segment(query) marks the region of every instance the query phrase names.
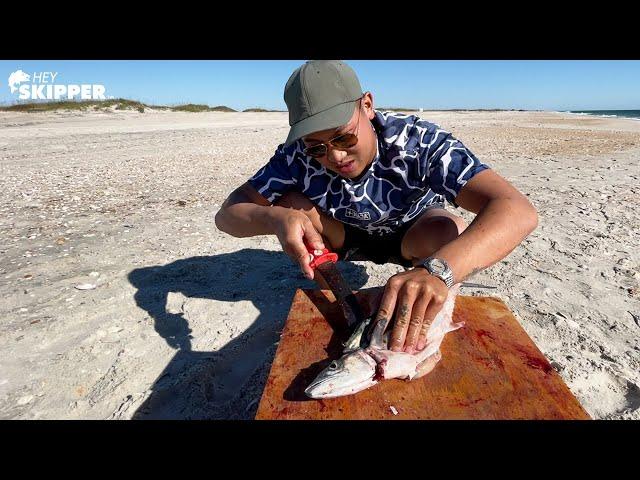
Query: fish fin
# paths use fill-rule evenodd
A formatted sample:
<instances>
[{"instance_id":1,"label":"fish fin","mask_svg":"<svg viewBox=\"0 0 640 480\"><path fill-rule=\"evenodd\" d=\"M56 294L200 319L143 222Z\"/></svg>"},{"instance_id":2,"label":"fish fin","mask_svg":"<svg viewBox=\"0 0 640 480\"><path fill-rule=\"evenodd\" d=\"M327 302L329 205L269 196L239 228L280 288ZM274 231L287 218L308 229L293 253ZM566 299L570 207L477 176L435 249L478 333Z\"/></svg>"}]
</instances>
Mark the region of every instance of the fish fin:
<instances>
[{"instance_id":1,"label":"fish fin","mask_svg":"<svg viewBox=\"0 0 640 480\"><path fill-rule=\"evenodd\" d=\"M371 340L370 344L378 348L385 348L388 343L388 334L385 338L385 332L387 328L391 321L391 317L387 318L379 319L373 322L374 323L371 334Z\"/></svg>"},{"instance_id":2,"label":"fish fin","mask_svg":"<svg viewBox=\"0 0 640 480\"><path fill-rule=\"evenodd\" d=\"M371 320L371 316L355 326L353 331L349 338L344 342L342 344L343 348L343 353L347 353L358 349L364 346L368 345L368 340L365 344L363 336L365 336L367 327Z\"/></svg>"}]
</instances>

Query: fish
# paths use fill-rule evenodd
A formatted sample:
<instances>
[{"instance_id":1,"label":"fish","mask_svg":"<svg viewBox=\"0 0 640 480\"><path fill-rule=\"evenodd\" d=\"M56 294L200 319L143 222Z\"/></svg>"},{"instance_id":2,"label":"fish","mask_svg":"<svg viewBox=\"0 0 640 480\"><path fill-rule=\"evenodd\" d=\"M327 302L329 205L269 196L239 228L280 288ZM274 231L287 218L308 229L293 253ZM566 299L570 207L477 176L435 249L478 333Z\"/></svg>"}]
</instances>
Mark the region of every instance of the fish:
<instances>
[{"instance_id":1,"label":"fish","mask_svg":"<svg viewBox=\"0 0 640 480\"><path fill-rule=\"evenodd\" d=\"M441 310L428 329L426 346L420 351L412 353L390 351L389 346L391 331L387 329L391 319L372 323L372 317L367 318L355 327L354 331L347 341L343 343L343 355L338 359L333 361L323 370L316 377L305 390L305 394L312 399L323 399L351 395L372 387L381 381L394 378L409 380L420 378L433 370L442 357L440 347L445 335L464 326L464 322L453 323L453 311L460 286L459 282L451 287Z\"/></svg>"}]
</instances>

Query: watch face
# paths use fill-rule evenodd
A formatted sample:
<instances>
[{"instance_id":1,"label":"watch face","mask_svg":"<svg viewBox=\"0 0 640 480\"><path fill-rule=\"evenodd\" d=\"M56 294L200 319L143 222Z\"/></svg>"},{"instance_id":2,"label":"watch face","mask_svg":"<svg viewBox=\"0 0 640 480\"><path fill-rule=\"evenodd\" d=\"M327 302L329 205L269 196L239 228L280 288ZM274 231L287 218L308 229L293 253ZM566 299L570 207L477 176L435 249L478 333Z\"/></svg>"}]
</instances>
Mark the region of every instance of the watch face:
<instances>
[{"instance_id":1,"label":"watch face","mask_svg":"<svg viewBox=\"0 0 640 480\"><path fill-rule=\"evenodd\" d=\"M445 272L446 268L445 264L440 260L438 259L431 259L429 262L429 266L434 273L441 274Z\"/></svg>"}]
</instances>

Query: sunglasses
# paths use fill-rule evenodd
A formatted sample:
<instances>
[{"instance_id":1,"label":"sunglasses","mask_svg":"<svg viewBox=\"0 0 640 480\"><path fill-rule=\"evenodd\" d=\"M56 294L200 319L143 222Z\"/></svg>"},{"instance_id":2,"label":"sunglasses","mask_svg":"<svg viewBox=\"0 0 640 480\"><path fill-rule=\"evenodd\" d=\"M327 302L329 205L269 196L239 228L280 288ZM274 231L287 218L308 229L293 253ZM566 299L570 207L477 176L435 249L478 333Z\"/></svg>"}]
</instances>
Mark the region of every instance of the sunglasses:
<instances>
[{"instance_id":1,"label":"sunglasses","mask_svg":"<svg viewBox=\"0 0 640 480\"><path fill-rule=\"evenodd\" d=\"M358 142L358 134L359 122L361 107L361 102L358 105L358 120L355 129L355 133L348 133L342 134L331 139L326 142L307 147L303 149L303 154L316 158L324 157L328 151L328 144L335 148L342 150L354 147ZM362 100L361 96L358 100Z\"/></svg>"}]
</instances>

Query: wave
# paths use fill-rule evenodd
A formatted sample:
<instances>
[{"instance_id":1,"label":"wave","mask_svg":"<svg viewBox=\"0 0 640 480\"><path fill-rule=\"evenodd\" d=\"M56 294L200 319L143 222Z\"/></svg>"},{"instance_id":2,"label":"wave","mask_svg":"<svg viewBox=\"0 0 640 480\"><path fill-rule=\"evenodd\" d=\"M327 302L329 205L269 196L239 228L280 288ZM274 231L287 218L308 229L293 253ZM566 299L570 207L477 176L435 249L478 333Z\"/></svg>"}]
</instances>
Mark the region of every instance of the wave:
<instances>
[{"instance_id":1,"label":"wave","mask_svg":"<svg viewBox=\"0 0 640 480\"><path fill-rule=\"evenodd\" d=\"M613 111L565 111L558 112L574 115L583 116L592 116L604 118L619 118L635 120L640 120L640 111L636 110L629 110L627 111L621 111L617 112Z\"/></svg>"}]
</instances>

